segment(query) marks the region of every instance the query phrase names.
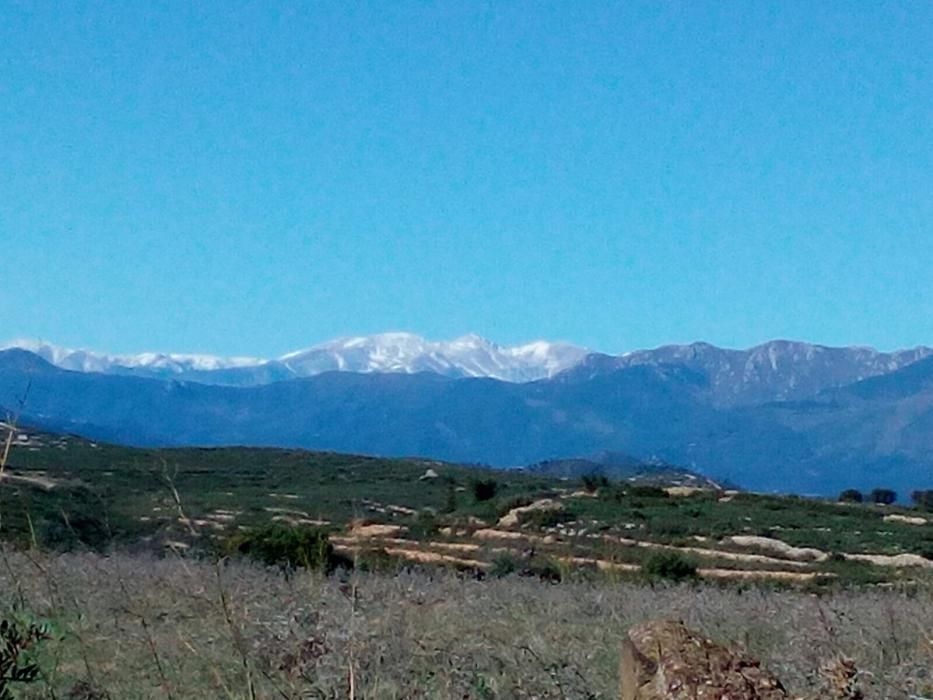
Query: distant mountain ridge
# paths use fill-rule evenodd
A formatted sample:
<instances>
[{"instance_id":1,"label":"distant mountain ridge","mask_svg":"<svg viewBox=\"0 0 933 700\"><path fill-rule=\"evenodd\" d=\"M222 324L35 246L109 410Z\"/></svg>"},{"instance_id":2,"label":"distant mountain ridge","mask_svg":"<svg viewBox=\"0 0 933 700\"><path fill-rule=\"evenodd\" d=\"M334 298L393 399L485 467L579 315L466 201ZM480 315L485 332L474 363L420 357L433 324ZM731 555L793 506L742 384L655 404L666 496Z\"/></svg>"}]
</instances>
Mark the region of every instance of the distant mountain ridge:
<instances>
[{"instance_id":1,"label":"distant mountain ridge","mask_svg":"<svg viewBox=\"0 0 933 700\"><path fill-rule=\"evenodd\" d=\"M38 341L15 340L0 346L0 350L17 348L33 352L57 367L74 371L193 381L209 384L236 386L251 386L311 376L331 371L366 373L404 373L431 372L450 377L486 377L513 382L526 382L549 377L577 364L589 353L586 349L569 344L539 341L517 346L502 346L473 334L450 341L430 341L411 333L384 333L370 336L340 338L270 360L252 357L225 358L211 355L170 353L143 353L135 355L110 355L84 350L73 350Z\"/></svg>"},{"instance_id":2,"label":"distant mountain ridge","mask_svg":"<svg viewBox=\"0 0 933 700\"><path fill-rule=\"evenodd\" d=\"M72 350L34 341L13 341L0 348L25 348L58 367L75 371L164 379L173 379L228 386L254 386L313 376L327 372L386 373L412 374L425 371L453 378L482 377L517 383L548 379L566 373L569 380L636 366L682 366L706 377L714 404L725 407L804 399L821 391L893 372L932 355L933 348L922 347L885 353L865 347L831 347L795 341L775 340L744 350L727 349L700 342L687 345L669 345L615 356L592 352L572 344L540 341L517 346L502 346L473 334L450 341L431 341L409 333L387 333L336 339L270 360L252 357L224 358L210 355L161 353L115 356L83 350Z\"/></svg>"},{"instance_id":3,"label":"distant mountain ridge","mask_svg":"<svg viewBox=\"0 0 933 700\"><path fill-rule=\"evenodd\" d=\"M464 463L516 466L602 452L630 454L642 462L671 464L749 489L831 494L845 488L891 487L903 493L933 486L933 355L890 372L841 386L829 386L794 400L775 400L808 355L790 352L767 366L792 370L758 402L722 402L714 372L685 364L645 363L617 366L616 359L597 355L549 379L518 383L482 377L455 378L436 373L327 372L304 378L245 387L62 370L27 350L0 351L0 407L15 409L25 394L24 420L36 427L130 445L241 445L295 447L390 456L424 456Z\"/></svg>"},{"instance_id":4,"label":"distant mountain ridge","mask_svg":"<svg viewBox=\"0 0 933 700\"><path fill-rule=\"evenodd\" d=\"M825 389L842 386L896 371L932 355L933 348L922 347L885 353L866 347L831 347L794 341L776 340L744 350L725 349L701 342L685 345L672 345L615 356L592 354L569 371L579 377L642 365L677 365L699 372L708 378L711 395L716 404L722 406L752 405L774 401L800 400L812 396Z\"/></svg>"}]
</instances>

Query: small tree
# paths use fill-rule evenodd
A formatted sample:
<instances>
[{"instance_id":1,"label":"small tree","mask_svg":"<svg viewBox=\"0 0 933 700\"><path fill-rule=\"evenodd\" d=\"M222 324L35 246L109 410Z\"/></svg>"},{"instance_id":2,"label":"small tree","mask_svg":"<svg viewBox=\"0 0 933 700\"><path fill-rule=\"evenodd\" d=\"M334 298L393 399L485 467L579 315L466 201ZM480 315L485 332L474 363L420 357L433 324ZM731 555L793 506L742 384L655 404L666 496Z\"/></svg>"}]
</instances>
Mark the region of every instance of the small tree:
<instances>
[{"instance_id":1,"label":"small tree","mask_svg":"<svg viewBox=\"0 0 933 700\"><path fill-rule=\"evenodd\" d=\"M596 492L601 488L609 487L609 480L605 475L601 474L592 473L581 476L581 480L585 490L589 493L594 493Z\"/></svg>"},{"instance_id":2,"label":"small tree","mask_svg":"<svg viewBox=\"0 0 933 700\"><path fill-rule=\"evenodd\" d=\"M291 527L276 523L257 530L236 535L226 542L227 552L242 554L270 566L277 565L289 569L300 568L331 570L341 562L335 556L334 549L325 530L305 527Z\"/></svg>"},{"instance_id":3,"label":"small tree","mask_svg":"<svg viewBox=\"0 0 933 700\"><path fill-rule=\"evenodd\" d=\"M474 479L471 483L471 489L474 496L475 500L479 502L488 501L495 497L498 490L498 484L496 479Z\"/></svg>"},{"instance_id":4,"label":"small tree","mask_svg":"<svg viewBox=\"0 0 933 700\"><path fill-rule=\"evenodd\" d=\"M854 489L846 489L840 493L838 498L839 502L860 503L864 502L864 496L861 491Z\"/></svg>"},{"instance_id":5,"label":"small tree","mask_svg":"<svg viewBox=\"0 0 933 700\"><path fill-rule=\"evenodd\" d=\"M455 512L458 506L457 499L457 494L455 485L453 481L448 482L445 494L445 500L441 512L449 514Z\"/></svg>"},{"instance_id":6,"label":"small tree","mask_svg":"<svg viewBox=\"0 0 933 700\"><path fill-rule=\"evenodd\" d=\"M870 496L872 502L876 504L887 505L891 505L897 500L897 496L896 492L890 489L882 488L876 488L871 491Z\"/></svg>"},{"instance_id":7,"label":"small tree","mask_svg":"<svg viewBox=\"0 0 933 700\"><path fill-rule=\"evenodd\" d=\"M911 493L911 498L916 507L920 509L933 512L933 490L918 490Z\"/></svg>"}]
</instances>

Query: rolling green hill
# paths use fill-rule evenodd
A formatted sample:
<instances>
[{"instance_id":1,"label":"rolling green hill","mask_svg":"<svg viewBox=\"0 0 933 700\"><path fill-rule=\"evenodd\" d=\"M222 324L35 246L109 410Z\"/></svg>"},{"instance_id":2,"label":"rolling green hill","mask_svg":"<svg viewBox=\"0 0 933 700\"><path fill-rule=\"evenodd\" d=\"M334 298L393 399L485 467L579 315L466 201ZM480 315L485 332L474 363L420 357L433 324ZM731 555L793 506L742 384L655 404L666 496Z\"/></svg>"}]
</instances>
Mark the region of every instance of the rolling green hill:
<instances>
[{"instance_id":1,"label":"rolling green hill","mask_svg":"<svg viewBox=\"0 0 933 700\"><path fill-rule=\"evenodd\" d=\"M757 575L791 581L827 577L866 582L909 578L922 571L933 558L933 518L908 509L726 491L694 479L684 483L685 471L649 469L629 472L625 481L605 480L595 484L523 470L502 471L421 459L385 459L345 454L257 448L141 449L97 443L72 436L25 431L18 434L0 486L0 534L5 540L57 549L128 547L163 551L166 545L207 552L219 550L233 535L272 523L324 529L344 552L484 569L503 558L556 562L567 568L625 572L637 571L655 554L673 554L690 559L705 575L726 578Z\"/></svg>"}]
</instances>

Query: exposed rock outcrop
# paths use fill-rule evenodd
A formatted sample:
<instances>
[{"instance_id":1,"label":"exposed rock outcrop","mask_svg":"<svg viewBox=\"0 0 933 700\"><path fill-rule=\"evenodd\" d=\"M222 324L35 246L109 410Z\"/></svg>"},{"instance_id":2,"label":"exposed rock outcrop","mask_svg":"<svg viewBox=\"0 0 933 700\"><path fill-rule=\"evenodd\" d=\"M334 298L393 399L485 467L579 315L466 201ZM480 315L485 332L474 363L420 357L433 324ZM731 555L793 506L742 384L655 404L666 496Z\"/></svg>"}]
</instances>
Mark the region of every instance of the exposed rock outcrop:
<instances>
[{"instance_id":1,"label":"exposed rock outcrop","mask_svg":"<svg viewBox=\"0 0 933 700\"><path fill-rule=\"evenodd\" d=\"M637 625L629 631L628 638L623 641L620 662L620 684L621 700L790 700L790 696L777 678L746 653L719 644L675 621L657 620ZM821 665L820 669L824 683L820 693L812 700L864 700L858 682L858 672L853 660L841 656Z\"/></svg>"},{"instance_id":2,"label":"exposed rock outcrop","mask_svg":"<svg viewBox=\"0 0 933 700\"><path fill-rule=\"evenodd\" d=\"M760 666L758 662L747 655L718 644L678 622L662 620L643 623L632 628L622 646L620 670L622 700L758 700L783 700L789 697L778 679Z\"/></svg>"}]
</instances>

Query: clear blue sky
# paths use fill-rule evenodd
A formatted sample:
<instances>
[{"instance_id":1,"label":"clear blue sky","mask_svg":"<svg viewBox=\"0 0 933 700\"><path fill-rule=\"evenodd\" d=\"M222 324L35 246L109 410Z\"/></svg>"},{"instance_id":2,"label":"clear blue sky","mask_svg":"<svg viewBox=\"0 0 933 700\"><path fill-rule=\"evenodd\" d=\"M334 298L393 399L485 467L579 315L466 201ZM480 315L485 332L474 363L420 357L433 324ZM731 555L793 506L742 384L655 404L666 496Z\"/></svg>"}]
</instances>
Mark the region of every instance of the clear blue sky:
<instances>
[{"instance_id":1,"label":"clear blue sky","mask_svg":"<svg viewBox=\"0 0 933 700\"><path fill-rule=\"evenodd\" d=\"M57 3L10 0L0 5L0 338L24 336L118 352L149 349L273 355L339 335L404 329L441 339L473 331L507 344L546 336L611 351L701 339L739 347L778 337L889 348L933 342L933 2L563 2L202 2Z\"/></svg>"}]
</instances>

